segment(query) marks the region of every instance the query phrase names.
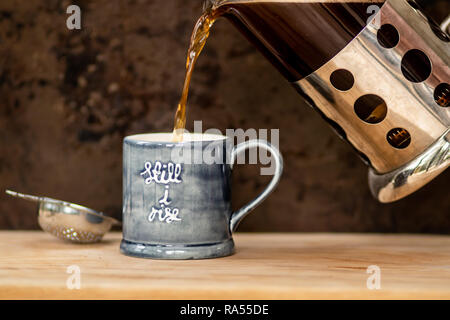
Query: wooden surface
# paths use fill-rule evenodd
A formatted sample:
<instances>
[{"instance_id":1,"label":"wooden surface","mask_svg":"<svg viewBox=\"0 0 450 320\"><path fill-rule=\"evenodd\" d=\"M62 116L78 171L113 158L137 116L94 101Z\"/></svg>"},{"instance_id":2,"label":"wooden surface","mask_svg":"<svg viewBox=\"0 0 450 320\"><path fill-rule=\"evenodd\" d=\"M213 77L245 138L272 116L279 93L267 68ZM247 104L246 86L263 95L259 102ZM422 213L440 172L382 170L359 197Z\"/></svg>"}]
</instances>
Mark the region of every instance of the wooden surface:
<instances>
[{"instance_id":1,"label":"wooden surface","mask_svg":"<svg viewBox=\"0 0 450 320\"><path fill-rule=\"evenodd\" d=\"M236 234L237 252L234 256L211 260L189 261L164 261L140 259L123 256L119 251L120 233L109 233L101 244L89 245L78 245L62 242L42 232L32 232L2 231L0 235L0 299L7 299L182 299L363 299L450 298L450 236L373 235L349 234ZM381 271L381 290L367 290L367 267L377 265ZM78 265L81 271L81 288L69 290L66 285L68 277L67 268L72 265Z\"/></svg>"}]
</instances>

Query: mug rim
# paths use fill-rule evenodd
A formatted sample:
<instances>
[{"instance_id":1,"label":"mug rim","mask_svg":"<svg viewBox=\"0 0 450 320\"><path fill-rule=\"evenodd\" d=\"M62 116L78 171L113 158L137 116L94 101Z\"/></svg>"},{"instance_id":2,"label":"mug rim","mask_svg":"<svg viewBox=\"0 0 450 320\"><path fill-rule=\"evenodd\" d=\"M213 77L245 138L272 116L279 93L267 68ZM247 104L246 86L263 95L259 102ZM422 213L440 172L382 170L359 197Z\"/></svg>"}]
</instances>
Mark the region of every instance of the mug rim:
<instances>
[{"instance_id":1,"label":"mug rim","mask_svg":"<svg viewBox=\"0 0 450 320\"><path fill-rule=\"evenodd\" d=\"M222 141L228 139L228 137L223 135L218 134L202 133L188 133L190 132L183 133L183 136L187 135L190 136L199 136L203 139L183 139L183 141L176 142L171 140L173 132L155 132L153 133L143 133L126 136L124 139L124 142L130 142L140 144L170 144L175 145L192 143L199 142L207 142ZM159 135L160 139L151 140L151 137L154 137ZM161 139L162 136L167 136L167 139ZM148 136L148 139L143 138Z\"/></svg>"}]
</instances>

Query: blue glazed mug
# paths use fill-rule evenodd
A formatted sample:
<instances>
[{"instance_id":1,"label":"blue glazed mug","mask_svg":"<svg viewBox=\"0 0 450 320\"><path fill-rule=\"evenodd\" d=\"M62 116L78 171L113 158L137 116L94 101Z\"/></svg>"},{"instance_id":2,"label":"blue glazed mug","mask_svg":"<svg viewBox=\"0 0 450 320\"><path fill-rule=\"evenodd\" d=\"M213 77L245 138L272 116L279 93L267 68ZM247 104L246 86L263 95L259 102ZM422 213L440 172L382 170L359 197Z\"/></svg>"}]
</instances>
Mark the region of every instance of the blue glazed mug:
<instances>
[{"instance_id":1,"label":"blue glazed mug","mask_svg":"<svg viewBox=\"0 0 450 320\"><path fill-rule=\"evenodd\" d=\"M158 133L129 136L125 138L123 144L123 237L120 248L123 254L136 257L162 259L200 259L226 256L234 253L234 244L232 235L241 220L273 191L280 179L283 167L282 157L277 149L264 140L252 140L233 146L233 140L225 136L208 134L185 134L183 142L177 143L172 142L172 133ZM270 152L275 163L275 170L272 180L261 194L245 206L233 213L231 203L231 171L238 157L244 150L258 147Z\"/></svg>"}]
</instances>

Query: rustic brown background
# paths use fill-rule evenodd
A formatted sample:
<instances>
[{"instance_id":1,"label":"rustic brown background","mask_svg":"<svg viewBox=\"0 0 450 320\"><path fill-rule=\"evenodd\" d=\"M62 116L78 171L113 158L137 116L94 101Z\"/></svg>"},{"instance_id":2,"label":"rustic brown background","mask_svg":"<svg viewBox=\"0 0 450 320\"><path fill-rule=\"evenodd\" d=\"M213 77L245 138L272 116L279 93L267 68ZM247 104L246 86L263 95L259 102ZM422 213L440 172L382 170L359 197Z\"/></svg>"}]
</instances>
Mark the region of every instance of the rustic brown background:
<instances>
[{"instance_id":1,"label":"rustic brown background","mask_svg":"<svg viewBox=\"0 0 450 320\"><path fill-rule=\"evenodd\" d=\"M121 164L122 138L129 134L170 130L184 75L185 54L194 22L201 12L201 1L164 0L120 1L109 0L73 1L82 7L82 31L69 31L66 27L68 1L23 1L1 0L0 5L0 190L7 188L33 194L45 195L82 204L121 218ZM240 230L253 231L312 231L411 232L450 233L450 199L448 195L449 171L442 175L425 188L406 199L393 204L383 205L372 199L367 186L367 169L348 146L340 140L317 114L305 105L297 94L260 54L226 21L218 21L194 75L190 99L188 123L203 119L204 127L227 128L280 128L281 150L285 158L285 174L276 192L241 225ZM0 228L13 229L37 228L34 205L0 195ZM234 200L237 207L260 191L268 177L258 177L258 167L247 166L237 168L234 175Z\"/></svg>"}]
</instances>

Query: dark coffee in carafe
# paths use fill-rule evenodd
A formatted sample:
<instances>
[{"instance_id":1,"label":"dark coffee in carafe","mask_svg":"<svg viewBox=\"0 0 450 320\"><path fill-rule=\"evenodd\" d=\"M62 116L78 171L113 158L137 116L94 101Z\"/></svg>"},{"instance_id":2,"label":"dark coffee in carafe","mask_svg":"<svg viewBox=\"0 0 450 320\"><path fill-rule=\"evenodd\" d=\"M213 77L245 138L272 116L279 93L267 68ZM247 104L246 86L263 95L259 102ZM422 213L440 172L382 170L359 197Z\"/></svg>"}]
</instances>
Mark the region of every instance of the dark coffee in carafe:
<instances>
[{"instance_id":1,"label":"dark coffee in carafe","mask_svg":"<svg viewBox=\"0 0 450 320\"><path fill-rule=\"evenodd\" d=\"M228 19L266 56L289 81L297 81L313 72L328 61L348 44L366 25L368 21L380 8L384 1L317 1L294 0L290 1L247 1L225 2L217 8Z\"/></svg>"}]
</instances>

